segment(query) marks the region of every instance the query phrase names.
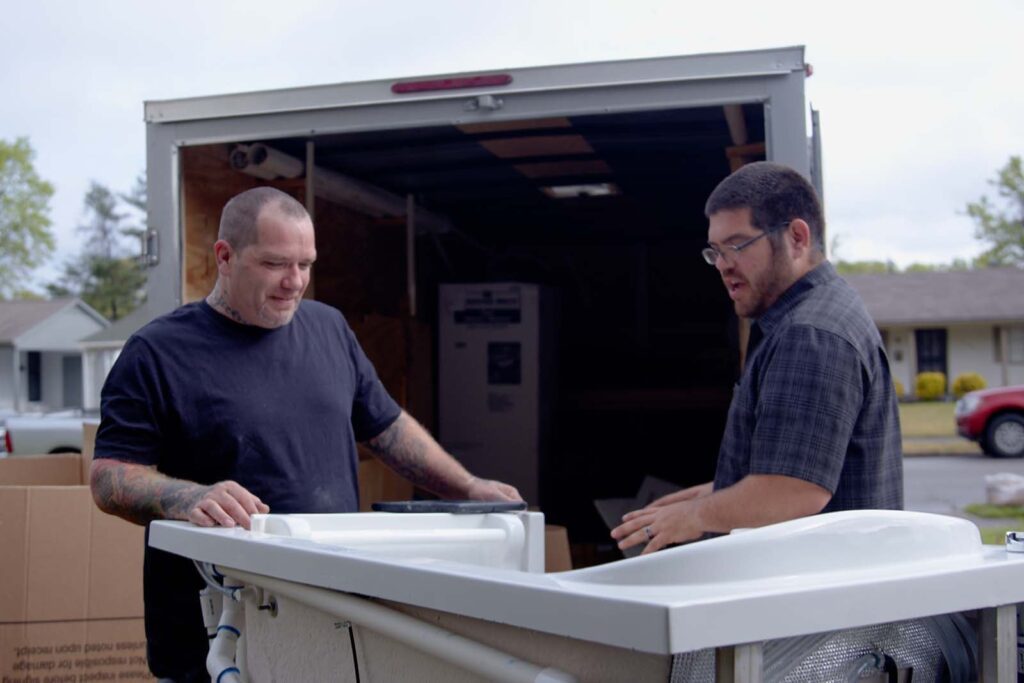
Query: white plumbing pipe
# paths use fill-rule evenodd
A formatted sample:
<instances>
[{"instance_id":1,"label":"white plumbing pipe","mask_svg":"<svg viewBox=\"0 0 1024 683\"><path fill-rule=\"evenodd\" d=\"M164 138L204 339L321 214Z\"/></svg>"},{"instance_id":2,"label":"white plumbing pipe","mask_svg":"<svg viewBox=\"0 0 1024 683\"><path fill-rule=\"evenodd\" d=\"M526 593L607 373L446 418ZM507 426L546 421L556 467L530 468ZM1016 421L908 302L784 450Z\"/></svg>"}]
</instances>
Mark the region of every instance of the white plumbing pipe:
<instances>
[{"instance_id":1,"label":"white plumbing pipe","mask_svg":"<svg viewBox=\"0 0 1024 683\"><path fill-rule=\"evenodd\" d=\"M367 600L343 593L250 573L242 570L231 569L226 571L233 579L252 585L345 620L472 672L488 680L506 683L577 683L573 675L554 668L543 668L509 654Z\"/></svg>"},{"instance_id":2,"label":"white plumbing pipe","mask_svg":"<svg viewBox=\"0 0 1024 683\"><path fill-rule=\"evenodd\" d=\"M221 617L215 637L210 643L206 664L212 681L216 683L239 683L243 681L240 668L236 663L236 657L242 627L244 623L244 605L242 591L237 591L234 597L222 595L223 603Z\"/></svg>"},{"instance_id":3,"label":"white plumbing pipe","mask_svg":"<svg viewBox=\"0 0 1024 683\"><path fill-rule=\"evenodd\" d=\"M223 601L220 599L224 596L219 592L215 591L212 587L207 586L199 592L200 600L200 605L203 616L204 623L209 639L215 637L217 628L221 618Z\"/></svg>"}]
</instances>

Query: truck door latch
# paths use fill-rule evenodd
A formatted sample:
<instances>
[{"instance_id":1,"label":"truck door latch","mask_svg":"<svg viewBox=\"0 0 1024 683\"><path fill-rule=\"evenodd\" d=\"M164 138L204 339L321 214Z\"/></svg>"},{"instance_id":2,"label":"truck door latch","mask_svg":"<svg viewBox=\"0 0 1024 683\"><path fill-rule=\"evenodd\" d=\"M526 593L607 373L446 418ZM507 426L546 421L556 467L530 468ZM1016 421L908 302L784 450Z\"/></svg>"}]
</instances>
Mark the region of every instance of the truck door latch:
<instances>
[{"instance_id":1,"label":"truck door latch","mask_svg":"<svg viewBox=\"0 0 1024 683\"><path fill-rule=\"evenodd\" d=\"M136 261L143 267L153 267L159 264L159 233L154 229L147 229L141 236L141 252Z\"/></svg>"},{"instance_id":2,"label":"truck door latch","mask_svg":"<svg viewBox=\"0 0 1024 683\"><path fill-rule=\"evenodd\" d=\"M463 107L467 111L495 111L501 109L504 104L503 99L490 95L481 95L467 100Z\"/></svg>"}]
</instances>

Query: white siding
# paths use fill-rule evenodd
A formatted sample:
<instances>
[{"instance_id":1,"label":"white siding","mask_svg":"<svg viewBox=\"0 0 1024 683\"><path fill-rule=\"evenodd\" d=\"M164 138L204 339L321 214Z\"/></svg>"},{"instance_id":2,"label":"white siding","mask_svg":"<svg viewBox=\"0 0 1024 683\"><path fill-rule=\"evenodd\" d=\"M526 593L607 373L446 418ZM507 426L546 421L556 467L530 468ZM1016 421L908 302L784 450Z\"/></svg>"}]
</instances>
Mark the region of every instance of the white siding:
<instances>
[{"instance_id":1,"label":"white siding","mask_svg":"<svg viewBox=\"0 0 1024 683\"><path fill-rule=\"evenodd\" d=\"M902 383L905 391L908 395L913 392L914 384L914 379L916 375L916 355L914 343L914 333L912 328L904 327L881 328L887 338L887 353L893 378Z\"/></svg>"},{"instance_id":2,"label":"white siding","mask_svg":"<svg viewBox=\"0 0 1024 683\"><path fill-rule=\"evenodd\" d=\"M975 372L984 377L988 387L1004 386L1002 364L996 361L993 333L994 324L966 324L947 327L947 361L949 390L952 391L952 382L960 374ZM887 350L894 379L901 381L908 392L913 390L917 370L914 327L885 327L884 330L888 338ZM1024 384L1024 363L1008 364L1008 384Z\"/></svg>"},{"instance_id":3,"label":"white siding","mask_svg":"<svg viewBox=\"0 0 1024 683\"><path fill-rule=\"evenodd\" d=\"M13 407L21 411L54 411L63 409L66 403L64 395L63 357L78 355L72 353L42 352L40 365L41 395L38 401L28 402L28 351L22 349L19 353L18 390L17 388L18 405Z\"/></svg>"},{"instance_id":4,"label":"white siding","mask_svg":"<svg viewBox=\"0 0 1024 683\"><path fill-rule=\"evenodd\" d=\"M55 313L17 337L14 342L18 360L18 369L14 377L10 377L7 383L18 400L18 405L12 406L18 410L39 411L59 410L67 404L78 405L83 397L64 397L63 359L67 356L81 356L81 346L78 340L104 329L105 325L78 305L71 305ZM28 402L28 352L41 352L41 394L38 401ZM0 386L4 383L4 367L0 367ZM4 405L4 389L0 388L0 406ZM13 368L14 364L9 358L6 367Z\"/></svg>"},{"instance_id":5,"label":"white siding","mask_svg":"<svg viewBox=\"0 0 1024 683\"><path fill-rule=\"evenodd\" d=\"M950 385L959 374L976 372L984 377L987 387L1002 386L1001 367L995 363L992 325L972 326L949 327L948 356L949 379Z\"/></svg>"},{"instance_id":6,"label":"white siding","mask_svg":"<svg viewBox=\"0 0 1024 683\"><path fill-rule=\"evenodd\" d=\"M114 347L100 347L86 348L83 354L83 409L88 410L97 410L100 406L100 394L107 375L115 362L121 350L121 346Z\"/></svg>"},{"instance_id":7,"label":"white siding","mask_svg":"<svg viewBox=\"0 0 1024 683\"><path fill-rule=\"evenodd\" d=\"M63 394L63 369L62 358L63 354L57 353L43 352L41 366L42 380L42 394L41 399L42 409L47 411L58 410L64 405Z\"/></svg>"},{"instance_id":8,"label":"white siding","mask_svg":"<svg viewBox=\"0 0 1024 683\"><path fill-rule=\"evenodd\" d=\"M12 346L4 346L0 348L0 409L14 409L15 391L14 351Z\"/></svg>"}]
</instances>

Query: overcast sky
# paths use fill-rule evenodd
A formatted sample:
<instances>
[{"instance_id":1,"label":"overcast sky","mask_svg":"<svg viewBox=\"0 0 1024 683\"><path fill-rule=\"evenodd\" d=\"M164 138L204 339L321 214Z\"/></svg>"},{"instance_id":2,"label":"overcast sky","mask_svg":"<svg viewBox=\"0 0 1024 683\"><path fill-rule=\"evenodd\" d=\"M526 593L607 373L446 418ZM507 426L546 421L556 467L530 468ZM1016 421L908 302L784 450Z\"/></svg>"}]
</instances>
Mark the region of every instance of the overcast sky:
<instances>
[{"instance_id":1,"label":"overcast sky","mask_svg":"<svg viewBox=\"0 0 1024 683\"><path fill-rule=\"evenodd\" d=\"M91 179L126 192L144 166L143 101L297 86L477 70L804 45L815 75L807 81L807 102L821 111L827 216L831 236L838 236L839 258L939 263L981 252L963 206L992 190L987 182L1012 154L1024 154L1024 3L1019 0L977 0L970 2L863 1L858 3L759 1L531 0L294 0L290 2L193 0L166 2L41 0L5 3L0 48L0 138L30 137L39 173L57 187L51 205L58 250L36 280L46 280L81 244L74 227L82 221L82 200Z\"/></svg>"}]
</instances>

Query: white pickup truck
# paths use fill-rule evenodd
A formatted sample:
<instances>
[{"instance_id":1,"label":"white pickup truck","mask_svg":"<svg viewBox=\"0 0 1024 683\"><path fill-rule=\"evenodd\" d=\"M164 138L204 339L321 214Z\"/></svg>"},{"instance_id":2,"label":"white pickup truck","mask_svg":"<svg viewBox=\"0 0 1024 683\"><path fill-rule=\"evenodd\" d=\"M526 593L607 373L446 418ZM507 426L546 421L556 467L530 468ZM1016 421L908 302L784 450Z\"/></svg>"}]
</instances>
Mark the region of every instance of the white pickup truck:
<instances>
[{"instance_id":1,"label":"white pickup truck","mask_svg":"<svg viewBox=\"0 0 1024 683\"><path fill-rule=\"evenodd\" d=\"M47 454L65 452L82 452L84 423L91 421L95 422L99 419L97 414L75 410L48 413L24 414L7 417L1 430L3 439L3 447L0 451L0 456L5 455Z\"/></svg>"}]
</instances>

